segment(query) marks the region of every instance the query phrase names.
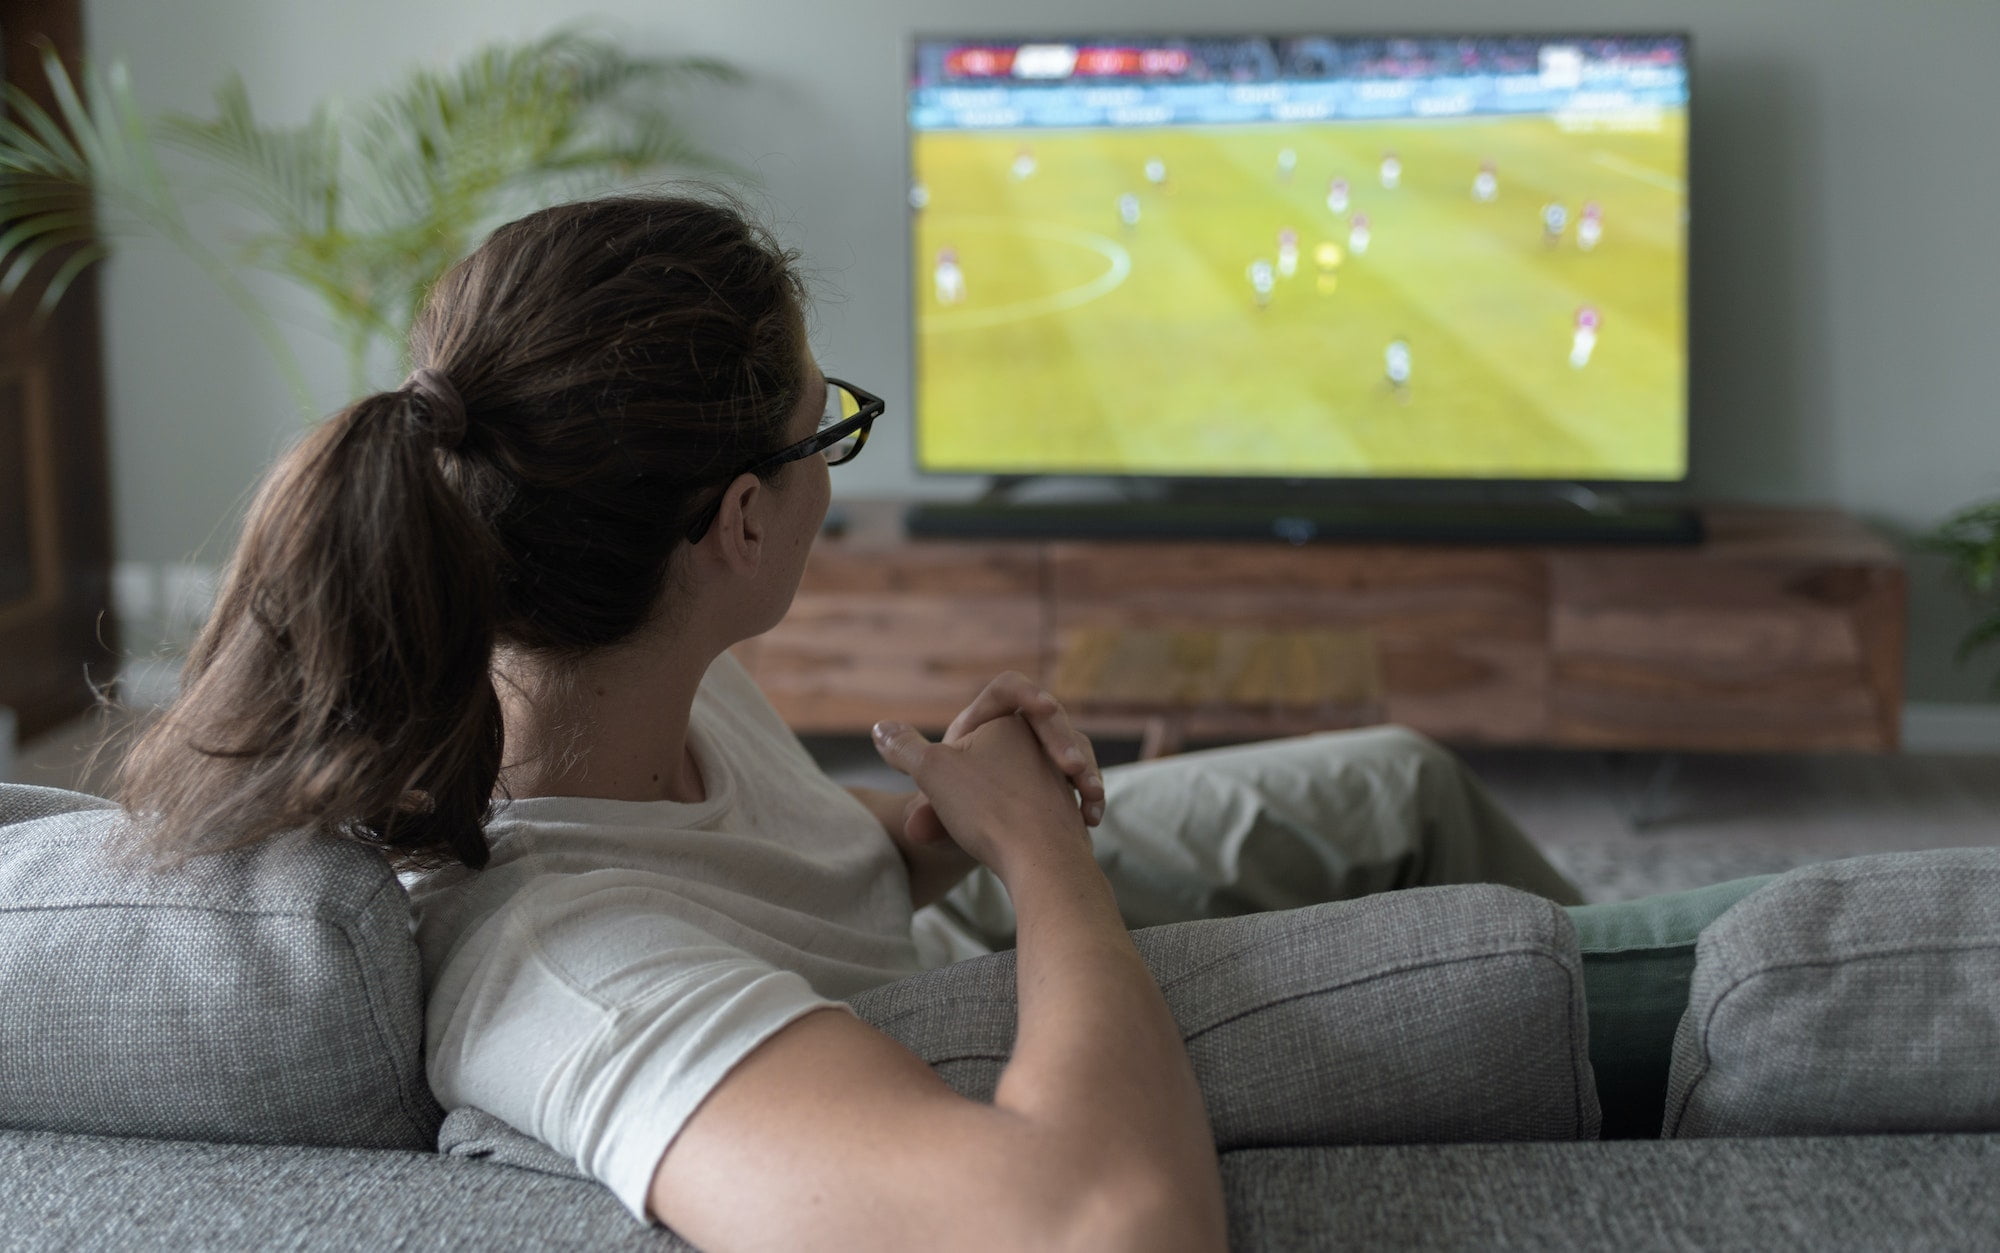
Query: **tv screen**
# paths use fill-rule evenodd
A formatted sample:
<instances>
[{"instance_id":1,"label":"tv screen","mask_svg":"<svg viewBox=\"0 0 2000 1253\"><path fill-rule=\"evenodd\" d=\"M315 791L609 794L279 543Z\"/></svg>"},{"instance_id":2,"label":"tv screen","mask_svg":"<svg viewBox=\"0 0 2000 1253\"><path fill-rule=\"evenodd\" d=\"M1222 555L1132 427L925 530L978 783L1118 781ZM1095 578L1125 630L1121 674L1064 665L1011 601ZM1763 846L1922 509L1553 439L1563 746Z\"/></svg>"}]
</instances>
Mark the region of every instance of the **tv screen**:
<instances>
[{"instance_id":1,"label":"tv screen","mask_svg":"<svg viewBox=\"0 0 2000 1253\"><path fill-rule=\"evenodd\" d=\"M1687 63L1682 35L1527 37L1114 38L1078 40L917 39L908 102L918 465L924 472L1230 477L1676 481L1686 477Z\"/></svg>"}]
</instances>

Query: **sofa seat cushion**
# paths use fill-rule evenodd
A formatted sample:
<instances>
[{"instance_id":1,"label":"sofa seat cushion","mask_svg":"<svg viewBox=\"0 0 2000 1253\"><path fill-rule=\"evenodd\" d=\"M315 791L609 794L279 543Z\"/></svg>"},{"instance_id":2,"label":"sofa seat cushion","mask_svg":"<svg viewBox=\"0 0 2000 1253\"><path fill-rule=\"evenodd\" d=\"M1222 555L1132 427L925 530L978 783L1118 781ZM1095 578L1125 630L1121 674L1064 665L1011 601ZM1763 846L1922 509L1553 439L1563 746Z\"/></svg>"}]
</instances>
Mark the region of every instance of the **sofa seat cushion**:
<instances>
[{"instance_id":1,"label":"sofa seat cushion","mask_svg":"<svg viewBox=\"0 0 2000 1253\"><path fill-rule=\"evenodd\" d=\"M1766 1140L1581 1142L1262 1149L1224 1153L1221 1164L1232 1249L1246 1253L1328 1249L1519 1251L1697 1249L1972 1249L1989 1247L2000 1224L2000 1137L1928 1136ZM0 1132L0 1215L14 1244L32 1248L283 1250L293 1251L547 1249L683 1253L691 1248L663 1228L642 1226L598 1183L435 1154L320 1148L269 1148Z\"/></svg>"},{"instance_id":2,"label":"sofa seat cushion","mask_svg":"<svg viewBox=\"0 0 2000 1253\"><path fill-rule=\"evenodd\" d=\"M381 855L359 845L293 835L160 871L135 854L122 812L105 800L52 789L0 785L0 1127L95 1134L251 1143L429 1148L442 1116L424 1081L421 971L403 890Z\"/></svg>"},{"instance_id":3,"label":"sofa seat cushion","mask_svg":"<svg viewBox=\"0 0 2000 1253\"><path fill-rule=\"evenodd\" d=\"M1787 873L1744 899L1701 934L1687 1012L1676 1035L1664 1127L1668 1137L1756 1136L1917 1131L2000 1131L2000 848L1874 855L1811 866Z\"/></svg>"},{"instance_id":4,"label":"sofa seat cushion","mask_svg":"<svg viewBox=\"0 0 2000 1253\"><path fill-rule=\"evenodd\" d=\"M2000 1225L2000 1136L1900 1136L1480 1145L1431 1145L1242 1151L1222 1156L1231 1250L1366 1250L1548 1253L1644 1250L1963 1250L1991 1248Z\"/></svg>"}]
</instances>

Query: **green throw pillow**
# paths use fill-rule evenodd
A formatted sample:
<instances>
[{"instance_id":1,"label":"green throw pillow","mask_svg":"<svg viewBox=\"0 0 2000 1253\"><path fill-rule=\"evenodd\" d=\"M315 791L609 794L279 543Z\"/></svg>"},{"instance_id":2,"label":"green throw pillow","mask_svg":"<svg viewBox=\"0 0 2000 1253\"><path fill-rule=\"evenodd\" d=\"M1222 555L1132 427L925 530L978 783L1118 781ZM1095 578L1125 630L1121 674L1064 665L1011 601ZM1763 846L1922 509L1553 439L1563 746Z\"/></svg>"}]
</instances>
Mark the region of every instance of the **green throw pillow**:
<instances>
[{"instance_id":1,"label":"green throw pillow","mask_svg":"<svg viewBox=\"0 0 2000 1253\"><path fill-rule=\"evenodd\" d=\"M1697 940L1702 930L1744 897L1777 876L1766 875L1629 901L1568 907L1582 951L1589 1032L1589 1051L1603 1114L1603 1139L1655 1138L1660 1135L1674 1036L1688 1001Z\"/></svg>"}]
</instances>

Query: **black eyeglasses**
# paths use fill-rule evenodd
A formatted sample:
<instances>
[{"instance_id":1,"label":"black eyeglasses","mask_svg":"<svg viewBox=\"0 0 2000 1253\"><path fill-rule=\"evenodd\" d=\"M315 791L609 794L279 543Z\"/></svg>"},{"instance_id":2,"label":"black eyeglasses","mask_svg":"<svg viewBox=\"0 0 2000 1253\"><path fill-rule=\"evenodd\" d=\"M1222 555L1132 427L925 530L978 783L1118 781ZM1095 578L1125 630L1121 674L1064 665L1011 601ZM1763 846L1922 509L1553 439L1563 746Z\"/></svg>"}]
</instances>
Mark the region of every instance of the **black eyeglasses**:
<instances>
[{"instance_id":1,"label":"black eyeglasses","mask_svg":"<svg viewBox=\"0 0 2000 1253\"><path fill-rule=\"evenodd\" d=\"M873 421L886 410L884 400L844 380L828 377L826 381L826 399L820 429L810 436L748 466L729 477L731 481L743 474L762 474L784 464L818 454L824 456L830 466L843 464L857 456L865 445ZM699 543L718 515L723 498L720 494L704 508L687 533L688 543Z\"/></svg>"}]
</instances>

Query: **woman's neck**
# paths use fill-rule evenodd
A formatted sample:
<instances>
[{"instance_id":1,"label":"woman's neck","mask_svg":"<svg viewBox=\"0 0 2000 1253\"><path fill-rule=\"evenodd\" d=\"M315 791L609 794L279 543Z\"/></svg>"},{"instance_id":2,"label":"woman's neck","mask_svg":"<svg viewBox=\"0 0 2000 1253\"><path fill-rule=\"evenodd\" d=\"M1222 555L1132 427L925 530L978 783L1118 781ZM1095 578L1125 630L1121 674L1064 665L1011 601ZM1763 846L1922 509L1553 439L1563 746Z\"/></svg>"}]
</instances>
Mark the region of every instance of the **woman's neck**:
<instances>
[{"instance_id":1,"label":"woman's neck","mask_svg":"<svg viewBox=\"0 0 2000 1253\"><path fill-rule=\"evenodd\" d=\"M512 654L495 661L494 677L504 716L505 752L500 781L510 797L574 796L636 801L670 800L688 802L705 800L705 786L687 743L692 700L713 657L675 649L607 649L582 663L557 667Z\"/></svg>"}]
</instances>

